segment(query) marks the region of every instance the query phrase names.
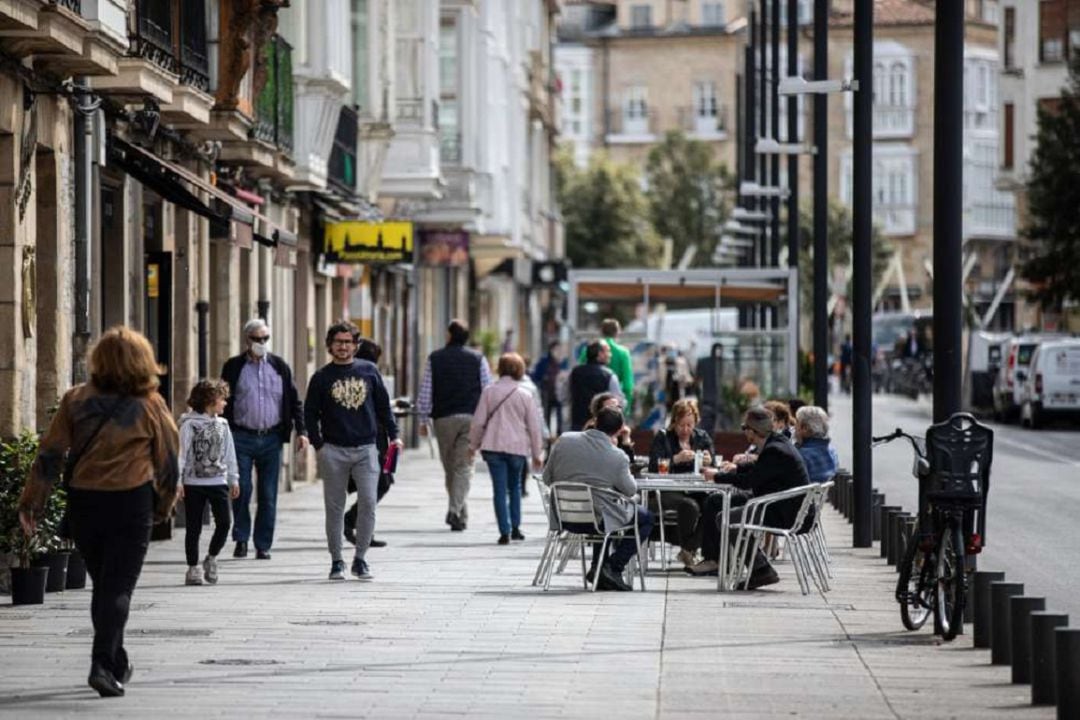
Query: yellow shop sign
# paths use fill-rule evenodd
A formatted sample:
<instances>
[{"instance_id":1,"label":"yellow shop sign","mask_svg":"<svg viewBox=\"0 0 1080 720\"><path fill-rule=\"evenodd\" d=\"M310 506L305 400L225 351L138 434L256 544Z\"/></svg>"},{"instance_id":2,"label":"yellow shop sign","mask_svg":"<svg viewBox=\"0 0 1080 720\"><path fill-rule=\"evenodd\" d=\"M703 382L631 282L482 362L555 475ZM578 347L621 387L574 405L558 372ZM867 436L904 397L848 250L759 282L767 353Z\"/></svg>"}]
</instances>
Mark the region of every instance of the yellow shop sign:
<instances>
[{"instance_id":1,"label":"yellow shop sign","mask_svg":"<svg viewBox=\"0 0 1080 720\"><path fill-rule=\"evenodd\" d=\"M412 263L414 250L413 223L405 221L391 221L378 223L362 221L344 221L325 224L324 253L327 261L345 263Z\"/></svg>"}]
</instances>

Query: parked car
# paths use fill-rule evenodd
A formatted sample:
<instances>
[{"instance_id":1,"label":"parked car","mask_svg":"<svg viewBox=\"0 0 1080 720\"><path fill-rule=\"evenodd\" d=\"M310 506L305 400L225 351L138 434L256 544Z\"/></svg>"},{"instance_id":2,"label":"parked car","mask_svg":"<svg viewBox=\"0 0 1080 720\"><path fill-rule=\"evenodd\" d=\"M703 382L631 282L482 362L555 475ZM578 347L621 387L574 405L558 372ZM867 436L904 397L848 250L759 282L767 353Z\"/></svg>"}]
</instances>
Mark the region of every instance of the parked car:
<instances>
[{"instance_id":1,"label":"parked car","mask_svg":"<svg viewBox=\"0 0 1080 720\"><path fill-rule=\"evenodd\" d=\"M1021 402L1021 394L1028 369L1035 351L1042 341L1058 339L1064 336L1053 334L1032 334L1013 337L1004 343L1002 351L1003 360L993 387L993 407L995 419L1002 422L1010 422L1018 418Z\"/></svg>"},{"instance_id":2,"label":"parked car","mask_svg":"<svg viewBox=\"0 0 1080 720\"><path fill-rule=\"evenodd\" d=\"M1050 417L1080 417L1080 339L1063 339L1042 342L1034 351L1022 384L1020 418L1023 425L1037 429Z\"/></svg>"}]
</instances>

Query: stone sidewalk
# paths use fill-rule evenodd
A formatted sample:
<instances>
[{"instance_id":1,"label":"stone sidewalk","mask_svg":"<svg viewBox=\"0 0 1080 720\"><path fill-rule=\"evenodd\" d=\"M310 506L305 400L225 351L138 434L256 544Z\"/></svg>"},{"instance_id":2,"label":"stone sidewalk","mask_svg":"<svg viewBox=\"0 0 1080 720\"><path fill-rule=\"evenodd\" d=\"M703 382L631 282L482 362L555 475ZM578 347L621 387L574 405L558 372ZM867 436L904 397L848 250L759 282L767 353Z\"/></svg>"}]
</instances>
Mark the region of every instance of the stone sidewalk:
<instances>
[{"instance_id":1,"label":"stone sidewalk","mask_svg":"<svg viewBox=\"0 0 1080 720\"><path fill-rule=\"evenodd\" d=\"M329 583L319 485L280 496L278 535L271 561L223 559L218 586L184 587L182 537L154 544L134 599L127 644L137 670L124 699L102 700L85 685L90 650L89 591L68 591L35 608L0 606L0 717L109 717L472 718L953 718L1051 718L1054 710L1029 707L1029 687L1009 685L1009 668L989 666L989 652L972 650L969 636L944 645L928 634L903 632L892 594L895 575L874 550L851 550L849 526L831 511L825 522L835 563L833 592L801 596L789 563L779 565L783 583L754 593L717 594L714 579L694 579L679 573L649 575L647 593L583 593L576 573L556 576L548 593L530 587L546 524L534 490L524 502L526 542L498 547L487 475L476 473L468 532L451 534L442 523L445 510L441 473L425 450L405 454L396 484L379 508L378 536L390 546L368 552L375 581Z\"/></svg>"}]
</instances>

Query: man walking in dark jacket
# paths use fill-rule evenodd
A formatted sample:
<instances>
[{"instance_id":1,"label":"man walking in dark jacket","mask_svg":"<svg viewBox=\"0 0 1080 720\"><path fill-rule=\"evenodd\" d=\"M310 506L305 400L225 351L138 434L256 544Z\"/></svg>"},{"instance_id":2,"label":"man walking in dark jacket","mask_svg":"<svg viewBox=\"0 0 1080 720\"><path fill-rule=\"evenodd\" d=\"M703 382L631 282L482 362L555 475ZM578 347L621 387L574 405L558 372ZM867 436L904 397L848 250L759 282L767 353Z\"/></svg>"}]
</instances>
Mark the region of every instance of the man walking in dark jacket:
<instances>
[{"instance_id":1,"label":"man walking in dark jacket","mask_svg":"<svg viewBox=\"0 0 1080 720\"><path fill-rule=\"evenodd\" d=\"M466 529L468 516L467 499L473 471L473 463L469 451L469 431L482 389L492 381L488 363L480 353L466 347L469 337L468 327L461 320L452 320L448 326L446 346L430 354L425 367L418 398L418 411L421 435L427 435L427 418L432 420L445 476L445 482L449 500L446 521L453 532Z\"/></svg>"},{"instance_id":2,"label":"man walking in dark jacket","mask_svg":"<svg viewBox=\"0 0 1080 720\"><path fill-rule=\"evenodd\" d=\"M585 352L585 364L576 366L571 372L569 378L569 390L571 406L571 431L581 431L590 417L589 408L593 397L599 393L610 392L618 397L623 404L625 399L617 376L606 366L611 357L611 349L604 340L595 340L587 345Z\"/></svg>"},{"instance_id":3,"label":"man walking in dark jacket","mask_svg":"<svg viewBox=\"0 0 1080 720\"><path fill-rule=\"evenodd\" d=\"M742 427L748 441L760 448L756 462L739 465L725 463L715 481L749 490L756 497L804 486L810 483L805 463L795 446L783 435L773 430L774 415L767 409L759 406L746 411ZM718 522L722 507L722 496L713 493L706 502L701 521L703 529L702 551L705 560L687 571L695 575L714 575L718 572L719 545L721 541ZM778 527L792 526L804 499L795 498L774 503L766 510L764 520L767 525ZM779 576L759 549L754 558L748 586L750 590L779 582ZM731 522L738 522L742 511L740 507L731 511Z\"/></svg>"},{"instance_id":4,"label":"man walking in dark jacket","mask_svg":"<svg viewBox=\"0 0 1080 720\"><path fill-rule=\"evenodd\" d=\"M319 473L323 483L326 537L332 561L329 579L344 580L343 543L343 515L346 504L350 477L355 481L359 506L356 521L356 546L351 571L359 580L370 580L372 576L365 558L374 530L379 468L376 438L381 424L392 444L403 447L382 378L374 363L354 357L356 345L356 327L342 321L330 327L325 340L333 361L316 372L310 380L306 400L306 419L313 445L318 452Z\"/></svg>"},{"instance_id":5,"label":"man walking in dark jacket","mask_svg":"<svg viewBox=\"0 0 1080 720\"><path fill-rule=\"evenodd\" d=\"M251 475L254 467L258 480L257 505L254 532L257 559L269 559L276 519L276 502L283 444L288 443L294 429L297 435L297 453L307 448L303 409L288 364L280 357L269 352L269 329L264 320L256 318L248 321L243 328L247 351L230 359L223 366L221 377L229 384L230 394L224 413L233 435L239 473L240 494L233 502L233 539L236 543L234 558L246 557L252 530L250 504L253 487Z\"/></svg>"}]
</instances>

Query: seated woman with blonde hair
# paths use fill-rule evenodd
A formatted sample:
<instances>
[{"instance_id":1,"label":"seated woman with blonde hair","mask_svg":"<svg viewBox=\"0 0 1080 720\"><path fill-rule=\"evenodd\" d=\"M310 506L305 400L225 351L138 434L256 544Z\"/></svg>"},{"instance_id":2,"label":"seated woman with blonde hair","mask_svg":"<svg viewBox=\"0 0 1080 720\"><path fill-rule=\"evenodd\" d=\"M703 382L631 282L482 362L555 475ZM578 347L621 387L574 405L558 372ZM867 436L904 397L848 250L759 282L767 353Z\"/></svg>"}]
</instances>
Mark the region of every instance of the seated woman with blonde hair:
<instances>
[{"instance_id":1,"label":"seated woman with blonde hair","mask_svg":"<svg viewBox=\"0 0 1080 720\"><path fill-rule=\"evenodd\" d=\"M697 427L700 417L696 400L689 398L677 401L673 406L668 429L657 432L650 451L649 472L657 472L661 461L667 461L669 473L689 473L694 471L695 452L702 452L702 467L711 466L714 452L713 441L709 433ZM678 536L674 540L681 548L678 559L688 566L694 564L695 554L701 543L701 531L698 525L703 498L700 493L665 492L662 499L665 507L676 511L678 518Z\"/></svg>"}]
</instances>

